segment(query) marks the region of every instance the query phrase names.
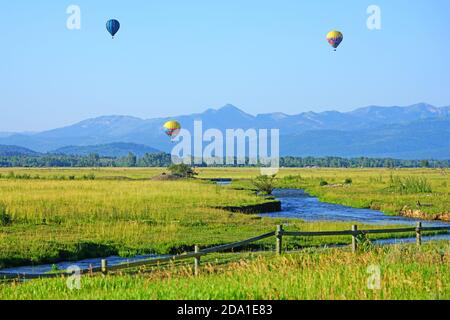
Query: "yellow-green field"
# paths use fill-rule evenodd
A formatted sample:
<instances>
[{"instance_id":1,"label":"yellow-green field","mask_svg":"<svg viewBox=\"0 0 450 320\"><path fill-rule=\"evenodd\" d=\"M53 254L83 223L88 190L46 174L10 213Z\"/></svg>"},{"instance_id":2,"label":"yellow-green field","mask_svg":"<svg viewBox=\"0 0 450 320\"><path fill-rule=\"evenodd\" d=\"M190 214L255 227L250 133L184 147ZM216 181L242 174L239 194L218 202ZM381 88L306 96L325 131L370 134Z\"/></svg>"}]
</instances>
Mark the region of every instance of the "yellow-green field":
<instances>
[{"instance_id":1,"label":"yellow-green field","mask_svg":"<svg viewBox=\"0 0 450 320\"><path fill-rule=\"evenodd\" d=\"M213 208L218 206L255 204L268 201L251 193L218 187L205 181L95 180L75 180L71 181L46 179L2 179L0 183L0 201L4 212L12 221L0 227L0 263L5 266L57 261L63 259L73 259L111 254L131 255L141 253L160 253L179 252L196 244L201 245L216 244L238 239L237 237L258 233L269 228L272 222L255 223L254 217L246 215L227 212ZM54 172L41 171L40 176L53 175ZM153 174L158 171L149 171L153 173L140 172L141 176ZM122 170L113 172L123 174Z\"/></svg>"},{"instance_id":2,"label":"yellow-green field","mask_svg":"<svg viewBox=\"0 0 450 320\"><path fill-rule=\"evenodd\" d=\"M23 169L9 168L0 170L0 268L115 255L129 256L153 253L178 253L190 250L196 245L206 247L241 240L274 230L277 224L288 222L287 229L309 231L349 229L352 222L304 222L299 220L275 219L225 211L217 207L261 204L272 200L257 196L250 181L260 173L258 169L216 168L198 169L198 179L173 181L155 181L150 178L161 174L166 169L125 169L121 168L103 169ZM390 214L398 214L404 206L415 207L418 201L424 206L420 209L428 213L449 212L449 173L441 170L335 169L282 169L277 177L277 187L302 188L326 201L358 207L379 209ZM320 297L343 298L348 296L358 298L375 297L362 291L330 293L328 289L322 289L310 295L299 291L273 292L257 287L242 292L232 285L224 296L217 292L209 296L197 291L189 293L190 280L179 279L186 284L186 290L178 293L185 298L307 298ZM61 285L59 279L47 282L38 282L24 286L17 291L8 285L0 287L0 294L5 297L27 298L26 288L39 291L41 298L52 297L50 290ZM431 190L427 192L397 192L391 188L392 177L425 179ZM288 249L330 243L349 243L348 237L319 238L291 238L285 244ZM266 264L271 266L269 271L286 264L287 271L298 272L302 260L294 255L291 261L279 260L261 260L249 268L260 268ZM320 285L337 280L347 271L343 265L341 276L331 273L332 262L317 256L317 266L323 265L327 279L317 280ZM424 260L414 277L436 271L449 270L431 264L435 259L433 255L423 254ZM168 285L168 291L157 296L138 291L128 297L172 298L181 296ZM143 278L124 277L116 280L119 287L126 282L138 286L148 282ZM234 178L234 183L227 187L220 187L206 180L212 178ZM93 288L82 297L88 298L98 293L94 287L104 280L94 278L88 282ZM400 297L400 282L392 290L377 298ZM246 267L226 271L238 280L238 273L248 271ZM273 239L261 242L259 248L273 249ZM448 296L448 287L444 286L432 294ZM222 283L221 275L213 275L210 281ZM269 272L267 276L279 281L278 276ZM407 274L414 267L413 263L401 275ZM406 297L413 297L420 292L412 291ZM396 262L394 270L400 269L400 262ZM354 265L361 271L364 264ZM311 277L306 271L301 277ZM439 281L449 280L442 275ZM361 225L360 228L375 228ZM378 256L367 256L369 260ZM433 284L433 278L426 279ZM60 297L70 297L64 293Z\"/></svg>"},{"instance_id":3,"label":"yellow-green field","mask_svg":"<svg viewBox=\"0 0 450 320\"><path fill-rule=\"evenodd\" d=\"M259 169L199 169L199 179L186 181L151 181L151 177L161 174L166 169L21 169L0 169L0 214L6 219L0 226L0 267L12 266L100 256L111 254L130 255L149 253L176 253L191 249L194 245L209 246L243 239L273 230L279 220L223 211L216 207L250 205L269 201L254 194L249 179L259 175ZM327 201L361 207L369 207L383 210L389 213L398 213L405 205L414 206L418 200L427 205L424 209L433 212L449 211L449 195L448 176L437 170L327 169L282 169L278 176L278 186L303 188ZM426 177L434 191L429 194L399 194L386 190L391 175ZM291 229L316 230L348 229L351 223L306 223L296 220L289 223ZM232 178L237 180L229 187L219 187L205 180L210 178ZM312 240L303 239L291 245L311 245L324 239ZM352 185L340 185L347 178L352 178ZM327 180L329 186L319 186L320 180ZM329 241L345 242L349 240L336 238Z\"/></svg>"}]
</instances>

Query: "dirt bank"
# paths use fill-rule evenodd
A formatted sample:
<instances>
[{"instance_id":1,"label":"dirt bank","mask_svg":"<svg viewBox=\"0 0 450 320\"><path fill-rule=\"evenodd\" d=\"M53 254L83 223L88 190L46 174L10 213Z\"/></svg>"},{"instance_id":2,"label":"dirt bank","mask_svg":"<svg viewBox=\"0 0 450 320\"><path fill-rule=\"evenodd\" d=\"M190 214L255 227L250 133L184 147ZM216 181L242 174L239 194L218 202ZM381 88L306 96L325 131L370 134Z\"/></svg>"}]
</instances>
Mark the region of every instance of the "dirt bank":
<instances>
[{"instance_id":1,"label":"dirt bank","mask_svg":"<svg viewBox=\"0 0 450 320\"><path fill-rule=\"evenodd\" d=\"M266 213L277 212L281 211L281 202L279 201L271 201L265 203L253 205L241 206L235 206L217 207L215 208L233 212L235 212L249 214L253 214Z\"/></svg>"},{"instance_id":2,"label":"dirt bank","mask_svg":"<svg viewBox=\"0 0 450 320\"><path fill-rule=\"evenodd\" d=\"M450 221L450 213L429 214L417 209L413 209L406 207L404 207L400 213L401 216L406 217L418 219L429 220L431 220Z\"/></svg>"}]
</instances>

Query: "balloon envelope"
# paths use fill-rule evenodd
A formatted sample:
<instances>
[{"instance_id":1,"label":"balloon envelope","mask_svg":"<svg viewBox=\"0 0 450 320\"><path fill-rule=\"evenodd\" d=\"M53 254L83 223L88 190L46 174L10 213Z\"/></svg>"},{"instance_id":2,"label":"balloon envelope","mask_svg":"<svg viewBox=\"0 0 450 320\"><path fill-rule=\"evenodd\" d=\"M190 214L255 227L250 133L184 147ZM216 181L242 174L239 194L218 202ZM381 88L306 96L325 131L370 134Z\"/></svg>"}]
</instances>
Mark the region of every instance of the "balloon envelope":
<instances>
[{"instance_id":1,"label":"balloon envelope","mask_svg":"<svg viewBox=\"0 0 450 320\"><path fill-rule=\"evenodd\" d=\"M106 23L106 27L108 31L112 36L114 39L114 37L119 30L120 28L120 24L118 20L113 19L111 20L110 20Z\"/></svg>"},{"instance_id":2,"label":"balloon envelope","mask_svg":"<svg viewBox=\"0 0 450 320\"><path fill-rule=\"evenodd\" d=\"M180 133L181 127L180 123L176 121L169 121L164 124L164 128L165 132L169 137L174 138Z\"/></svg>"},{"instance_id":3,"label":"balloon envelope","mask_svg":"<svg viewBox=\"0 0 450 320\"><path fill-rule=\"evenodd\" d=\"M330 45L336 50L343 40L343 34L340 32L335 30L330 32L327 35L327 40Z\"/></svg>"}]
</instances>

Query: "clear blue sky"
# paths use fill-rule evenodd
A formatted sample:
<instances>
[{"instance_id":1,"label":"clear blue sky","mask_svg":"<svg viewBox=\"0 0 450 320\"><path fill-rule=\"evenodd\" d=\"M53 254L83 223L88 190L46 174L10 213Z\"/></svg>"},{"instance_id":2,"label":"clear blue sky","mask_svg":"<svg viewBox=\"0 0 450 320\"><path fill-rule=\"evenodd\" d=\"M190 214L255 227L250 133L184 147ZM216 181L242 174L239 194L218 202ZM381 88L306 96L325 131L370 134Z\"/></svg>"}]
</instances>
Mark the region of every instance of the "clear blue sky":
<instances>
[{"instance_id":1,"label":"clear blue sky","mask_svg":"<svg viewBox=\"0 0 450 320\"><path fill-rule=\"evenodd\" d=\"M450 18L450 0L344 0L340 1L258 0L176 0L168 1L74 0L8 1L4 0L0 12L0 109L0 131L17 131L40 130L61 126L99 115L122 114L146 118L192 113L231 103L252 114L279 111L291 114L332 109L344 111L367 105L406 105L424 101L438 106L450 105ZM71 3L81 6L81 30L71 31L66 28L66 9ZM381 7L382 13L382 29L378 31L368 30L366 8L373 3ZM346 38L335 54L325 41L325 34L332 29L340 29ZM108 18L118 18L123 26L115 40L111 39L104 28Z\"/></svg>"}]
</instances>

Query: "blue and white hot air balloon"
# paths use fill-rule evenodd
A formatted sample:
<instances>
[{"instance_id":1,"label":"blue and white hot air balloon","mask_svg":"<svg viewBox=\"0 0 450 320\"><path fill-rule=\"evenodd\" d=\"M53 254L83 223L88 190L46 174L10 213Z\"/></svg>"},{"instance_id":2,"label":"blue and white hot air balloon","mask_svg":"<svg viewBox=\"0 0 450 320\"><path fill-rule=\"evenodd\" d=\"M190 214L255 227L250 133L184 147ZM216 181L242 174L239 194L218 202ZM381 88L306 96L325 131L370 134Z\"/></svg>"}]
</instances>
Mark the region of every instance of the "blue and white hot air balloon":
<instances>
[{"instance_id":1,"label":"blue and white hot air balloon","mask_svg":"<svg viewBox=\"0 0 450 320\"><path fill-rule=\"evenodd\" d=\"M114 38L114 37L119 30L120 28L120 24L118 20L112 19L106 23L106 27L108 31L112 36L113 40Z\"/></svg>"}]
</instances>

